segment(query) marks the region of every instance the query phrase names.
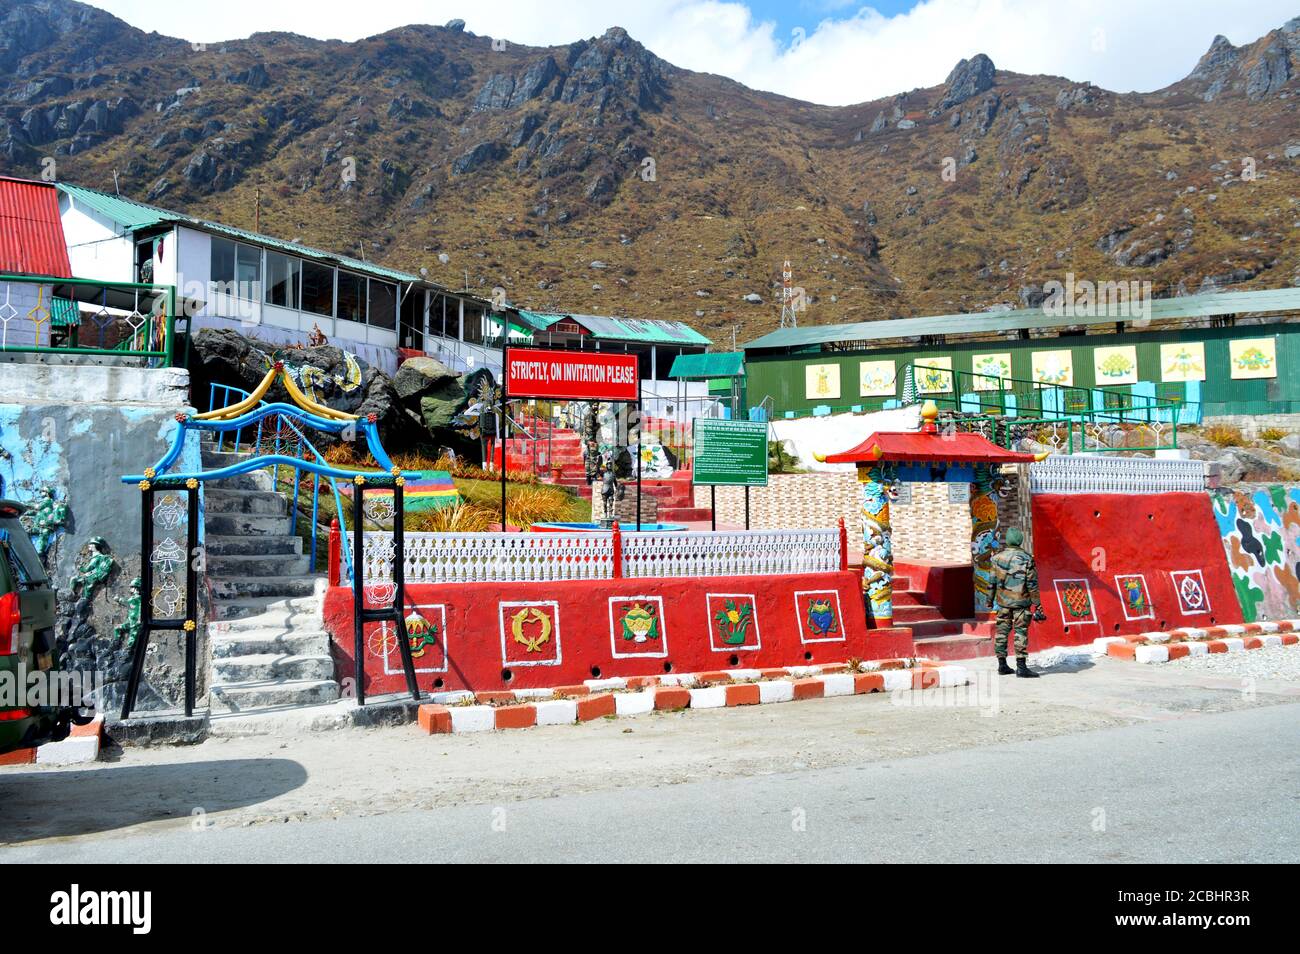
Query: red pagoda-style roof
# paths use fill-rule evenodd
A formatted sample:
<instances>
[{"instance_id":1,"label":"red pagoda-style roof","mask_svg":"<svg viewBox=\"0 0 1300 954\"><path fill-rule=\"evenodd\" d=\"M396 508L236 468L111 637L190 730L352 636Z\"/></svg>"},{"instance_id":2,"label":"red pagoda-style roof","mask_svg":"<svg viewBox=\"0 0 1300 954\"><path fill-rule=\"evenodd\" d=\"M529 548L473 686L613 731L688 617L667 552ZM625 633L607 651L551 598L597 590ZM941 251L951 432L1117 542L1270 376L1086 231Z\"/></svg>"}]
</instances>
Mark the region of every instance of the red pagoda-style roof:
<instances>
[{"instance_id":1,"label":"red pagoda-style roof","mask_svg":"<svg viewBox=\"0 0 1300 954\"><path fill-rule=\"evenodd\" d=\"M72 274L58 206L57 193L52 184L0 175L0 273L70 278Z\"/></svg>"},{"instance_id":2,"label":"red pagoda-style roof","mask_svg":"<svg viewBox=\"0 0 1300 954\"><path fill-rule=\"evenodd\" d=\"M971 463L982 464L1029 463L1042 459L1042 455L1008 450L973 432L949 431L940 433L934 422L938 410L930 403L922 411L923 426L919 432L877 432L849 451L824 456L827 463L867 463L879 461L910 463Z\"/></svg>"}]
</instances>

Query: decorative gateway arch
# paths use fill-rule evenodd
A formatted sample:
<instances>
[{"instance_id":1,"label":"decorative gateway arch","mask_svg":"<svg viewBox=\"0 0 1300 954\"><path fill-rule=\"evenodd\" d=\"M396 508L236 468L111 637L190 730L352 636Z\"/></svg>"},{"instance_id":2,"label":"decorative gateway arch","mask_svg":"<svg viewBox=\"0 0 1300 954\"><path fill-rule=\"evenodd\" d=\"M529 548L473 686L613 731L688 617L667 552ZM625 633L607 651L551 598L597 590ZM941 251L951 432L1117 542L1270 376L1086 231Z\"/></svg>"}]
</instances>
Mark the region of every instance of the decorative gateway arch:
<instances>
[{"instance_id":1,"label":"decorative gateway arch","mask_svg":"<svg viewBox=\"0 0 1300 954\"><path fill-rule=\"evenodd\" d=\"M122 476L122 482L136 484L142 492L141 553L139 630L134 640L132 664L120 717L127 719L135 705L151 630L182 631L185 639L185 715L192 716L195 703L199 545L199 488L204 481L224 479L280 464L353 485L352 505L354 516L365 513L364 493L368 487L393 489L393 604L366 608L363 595L365 556L364 520L355 518L350 564L354 595L354 640L357 660L362 660L364 624L388 621L396 628L406 683L413 699L420 699L404 614L404 516L403 487L406 479L415 475L395 467L381 444L374 415L365 418L322 405L303 393L281 361L277 359L253 393L235 404L199 414L178 414L171 446L157 463L140 474ZM256 454L226 467L189 473L172 473L190 431L224 433L255 427L272 416L287 420L294 429L309 428L350 440L361 434L373 459L384 470L372 471L343 470L319 459L307 460L281 452ZM155 614L153 586L155 494L183 489L186 495L187 528L186 579L183 617L158 618ZM268 403L263 399L278 379L294 403ZM364 672L358 670L357 702L364 705Z\"/></svg>"},{"instance_id":2,"label":"decorative gateway arch","mask_svg":"<svg viewBox=\"0 0 1300 954\"><path fill-rule=\"evenodd\" d=\"M938 408L932 401L926 401L921 410L922 425L919 432L877 432L849 451L817 457L827 463L855 463L861 490L864 542L863 588L872 626L887 627L892 623L894 566L889 503L900 481L970 483L971 541L976 613L990 613L991 556L996 544L997 511L994 496L998 464L1028 463L1044 459L1048 455L1014 452L1001 447L979 434L937 427Z\"/></svg>"}]
</instances>

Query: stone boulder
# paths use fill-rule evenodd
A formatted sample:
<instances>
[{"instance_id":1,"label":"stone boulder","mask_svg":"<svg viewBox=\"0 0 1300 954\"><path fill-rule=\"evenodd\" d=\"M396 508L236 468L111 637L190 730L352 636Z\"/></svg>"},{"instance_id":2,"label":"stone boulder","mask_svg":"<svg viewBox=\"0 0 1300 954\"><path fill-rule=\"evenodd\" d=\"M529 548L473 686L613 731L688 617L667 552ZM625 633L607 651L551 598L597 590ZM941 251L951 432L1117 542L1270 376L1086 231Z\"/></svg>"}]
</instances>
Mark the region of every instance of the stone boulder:
<instances>
[{"instance_id":1,"label":"stone boulder","mask_svg":"<svg viewBox=\"0 0 1300 954\"><path fill-rule=\"evenodd\" d=\"M196 399L205 405L209 383L227 384L250 392L256 387L276 360L281 360L298 385L303 386L304 368L311 367L315 372L307 372L308 382L318 402L334 409L364 416L374 414L385 444L403 445L420 439L410 415L405 414L392 381L385 374L349 352L331 345L301 348L272 348L265 342L252 339L230 329L202 329L193 338L191 363ZM276 382L265 397L268 401L292 403L282 383ZM332 442L328 435L321 433L307 435L317 447Z\"/></svg>"},{"instance_id":2,"label":"stone boulder","mask_svg":"<svg viewBox=\"0 0 1300 954\"><path fill-rule=\"evenodd\" d=\"M992 88L995 81L995 66L987 55L980 53L968 60L963 59L955 66L948 76L943 97L936 108L941 112L960 104Z\"/></svg>"}]
</instances>

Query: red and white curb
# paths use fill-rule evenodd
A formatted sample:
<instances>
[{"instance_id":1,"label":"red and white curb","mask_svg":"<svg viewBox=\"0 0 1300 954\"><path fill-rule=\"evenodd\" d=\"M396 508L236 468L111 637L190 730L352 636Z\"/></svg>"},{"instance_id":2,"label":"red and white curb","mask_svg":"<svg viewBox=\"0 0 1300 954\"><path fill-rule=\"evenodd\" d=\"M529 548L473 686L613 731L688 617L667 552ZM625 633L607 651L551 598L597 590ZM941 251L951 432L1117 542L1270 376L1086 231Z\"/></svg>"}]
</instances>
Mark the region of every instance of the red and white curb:
<instances>
[{"instance_id":1,"label":"red and white curb","mask_svg":"<svg viewBox=\"0 0 1300 954\"><path fill-rule=\"evenodd\" d=\"M49 742L38 747L18 749L0 756L0 766L36 764L61 766L93 762L98 761L103 723L102 716L83 726L73 725L68 737L58 742Z\"/></svg>"},{"instance_id":2,"label":"red and white curb","mask_svg":"<svg viewBox=\"0 0 1300 954\"><path fill-rule=\"evenodd\" d=\"M964 666L923 663L905 668L885 668L889 661L873 672L846 672L844 666L807 667L761 670L725 670L700 674L589 680L582 685L500 693L443 693L418 709L417 724L429 734L476 732L574 723L609 717L635 716L653 711L734 707L890 691L958 687L971 681ZM458 704L475 698L477 705ZM485 704L488 700L506 704Z\"/></svg>"},{"instance_id":3,"label":"red and white curb","mask_svg":"<svg viewBox=\"0 0 1300 954\"><path fill-rule=\"evenodd\" d=\"M1133 636L1104 637L1093 642L1093 653L1149 664L1161 663L1186 657L1242 651L1300 644L1300 620L1284 620L1273 622L1255 623L1195 628L1187 627L1175 630L1150 632Z\"/></svg>"}]
</instances>

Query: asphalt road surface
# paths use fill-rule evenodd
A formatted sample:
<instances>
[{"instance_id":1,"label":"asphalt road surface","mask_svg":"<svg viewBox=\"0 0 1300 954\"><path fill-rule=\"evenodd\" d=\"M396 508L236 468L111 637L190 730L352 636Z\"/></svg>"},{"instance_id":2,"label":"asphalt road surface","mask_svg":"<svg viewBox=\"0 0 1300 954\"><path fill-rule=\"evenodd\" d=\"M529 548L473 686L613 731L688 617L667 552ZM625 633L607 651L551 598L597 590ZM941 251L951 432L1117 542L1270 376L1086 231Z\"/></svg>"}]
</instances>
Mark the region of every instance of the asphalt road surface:
<instances>
[{"instance_id":1,"label":"asphalt road surface","mask_svg":"<svg viewBox=\"0 0 1300 954\"><path fill-rule=\"evenodd\" d=\"M1300 704L1288 702L1163 721L1158 720L900 758L650 787L631 787L486 803L229 827L194 820L19 843L0 849L0 862L385 862L556 861L745 862L749 861L876 862L1294 862L1300 859Z\"/></svg>"}]
</instances>

